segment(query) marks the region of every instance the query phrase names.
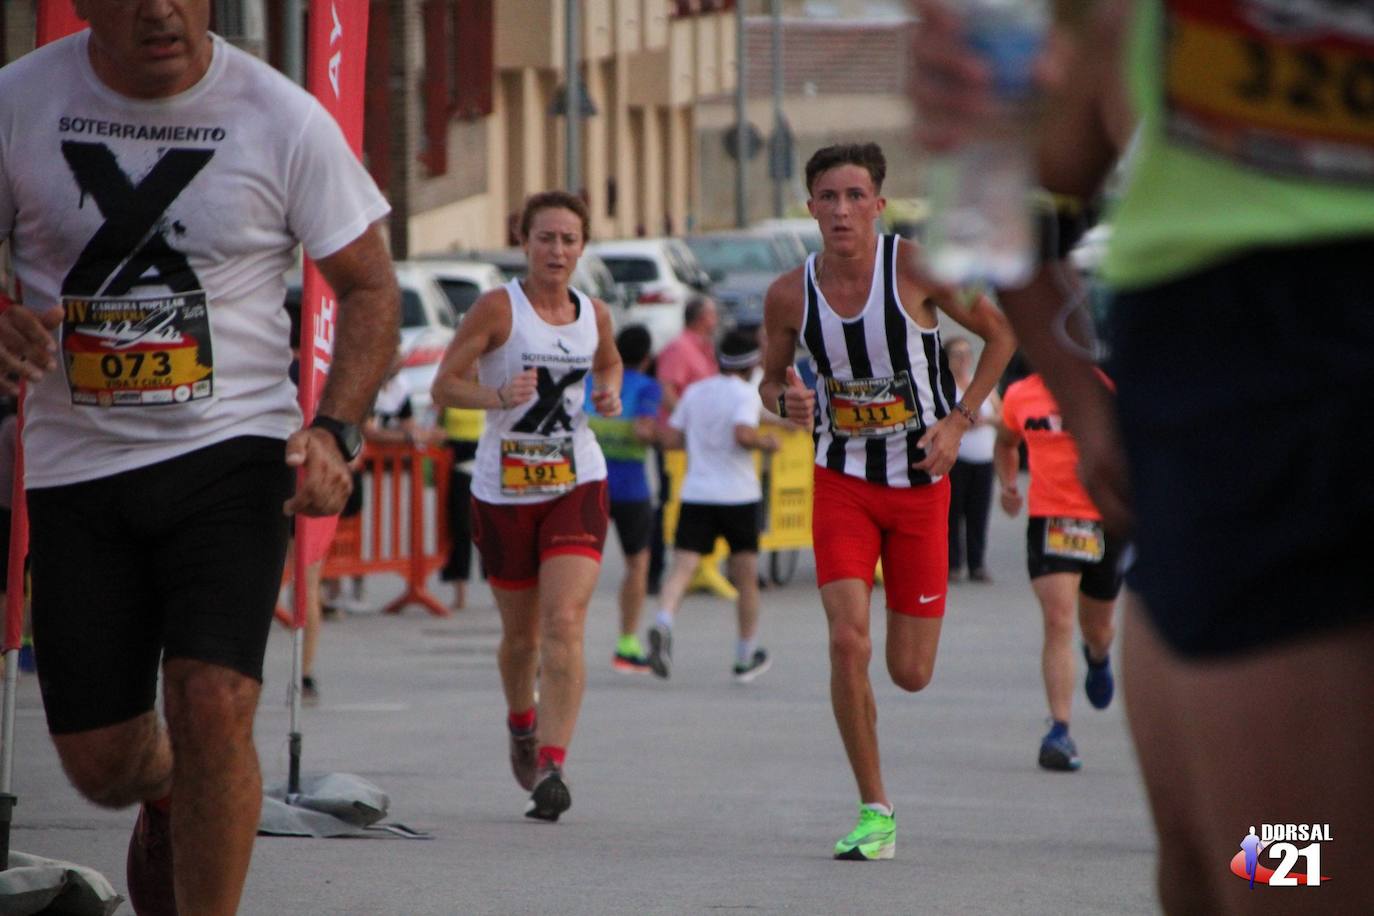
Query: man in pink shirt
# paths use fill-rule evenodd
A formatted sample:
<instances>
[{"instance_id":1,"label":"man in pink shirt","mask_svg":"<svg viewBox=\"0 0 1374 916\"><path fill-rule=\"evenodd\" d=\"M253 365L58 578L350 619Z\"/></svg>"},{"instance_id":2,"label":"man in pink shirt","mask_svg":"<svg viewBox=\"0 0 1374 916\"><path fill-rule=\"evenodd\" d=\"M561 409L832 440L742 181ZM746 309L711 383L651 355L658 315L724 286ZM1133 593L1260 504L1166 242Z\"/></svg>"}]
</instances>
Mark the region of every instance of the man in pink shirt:
<instances>
[{"instance_id":1,"label":"man in pink shirt","mask_svg":"<svg viewBox=\"0 0 1374 916\"><path fill-rule=\"evenodd\" d=\"M719 322L717 305L707 296L693 296L684 307L684 330L661 350L656 359L654 375L663 390L658 419L661 428L666 428L668 418L682 394L690 384L718 374L714 335ZM648 592L657 595L664 566L663 505L668 489L668 484L661 449L655 451L659 478L658 503L650 549Z\"/></svg>"},{"instance_id":2,"label":"man in pink shirt","mask_svg":"<svg viewBox=\"0 0 1374 916\"><path fill-rule=\"evenodd\" d=\"M684 331L663 348L657 358L656 377L664 391L659 420L665 423L682 393L690 384L718 374L714 335L719 322L717 306L713 300L704 296L693 296L684 307Z\"/></svg>"}]
</instances>

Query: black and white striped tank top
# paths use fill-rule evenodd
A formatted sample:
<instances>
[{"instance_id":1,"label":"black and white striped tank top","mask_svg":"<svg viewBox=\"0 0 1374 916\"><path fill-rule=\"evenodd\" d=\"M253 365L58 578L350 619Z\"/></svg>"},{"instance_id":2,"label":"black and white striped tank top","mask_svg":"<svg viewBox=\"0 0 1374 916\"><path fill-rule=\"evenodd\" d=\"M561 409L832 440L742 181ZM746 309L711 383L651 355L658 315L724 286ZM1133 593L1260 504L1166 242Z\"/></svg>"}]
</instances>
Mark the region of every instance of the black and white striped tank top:
<instances>
[{"instance_id":1,"label":"black and white striped tank top","mask_svg":"<svg viewBox=\"0 0 1374 916\"><path fill-rule=\"evenodd\" d=\"M891 487L910 487L931 483L938 479L910 466L926 456L917 444L926 430L948 414L955 399L954 380L944 361L938 328L926 330L914 322L900 304L896 281L897 235L880 235L869 297L860 315L846 319L833 312L815 279L815 253L808 258L804 274L806 307L801 336L817 376L816 464L832 470Z\"/></svg>"}]
</instances>

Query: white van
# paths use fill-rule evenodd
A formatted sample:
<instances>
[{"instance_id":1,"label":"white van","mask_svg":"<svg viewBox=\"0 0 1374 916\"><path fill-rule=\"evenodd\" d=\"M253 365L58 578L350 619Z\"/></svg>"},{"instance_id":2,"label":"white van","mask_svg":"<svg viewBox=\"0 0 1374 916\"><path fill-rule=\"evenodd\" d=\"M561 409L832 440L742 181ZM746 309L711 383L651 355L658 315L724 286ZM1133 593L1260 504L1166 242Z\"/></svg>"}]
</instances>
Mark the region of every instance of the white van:
<instances>
[{"instance_id":1,"label":"white van","mask_svg":"<svg viewBox=\"0 0 1374 916\"><path fill-rule=\"evenodd\" d=\"M692 296L709 289L710 279L684 242L674 238L655 238L593 242L587 248L603 261L624 293L627 304L623 318L624 324L642 324L650 331L654 353L683 331L683 308Z\"/></svg>"}]
</instances>

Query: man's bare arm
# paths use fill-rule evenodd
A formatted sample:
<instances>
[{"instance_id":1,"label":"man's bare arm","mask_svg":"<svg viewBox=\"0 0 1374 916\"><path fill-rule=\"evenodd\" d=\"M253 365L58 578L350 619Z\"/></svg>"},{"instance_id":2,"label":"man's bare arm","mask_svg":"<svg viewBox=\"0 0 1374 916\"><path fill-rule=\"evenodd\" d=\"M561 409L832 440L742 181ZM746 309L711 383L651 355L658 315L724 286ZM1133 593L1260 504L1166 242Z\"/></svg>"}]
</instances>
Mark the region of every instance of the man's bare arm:
<instances>
[{"instance_id":1,"label":"man's bare arm","mask_svg":"<svg viewBox=\"0 0 1374 916\"><path fill-rule=\"evenodd\" d=\"M763 362L763 377L759 387L761 399L769 409L775 409L780 396L786 393L786 419L810 430L814 409L814 392L800 383L794 368L794 361L800 337L804 306L801 290L801 269L794 269L776 280L766 292L764 306L764 322L766 346Z\"/></svg>"},{"instance_id":2,"label":"man's bare arm","mask_svg":"<svg viewBox=\"0 0 1374 916\"><path fill-rule=\"evenodd\" d=\"M1054 394L1068 429L1074 436L1080 455L1080 475L1109 530L1120 535L1130 530L1129 487L1112 394L1096 372L1090 341L1074 341L1068 337L1065 311L1080 299L1078 274L1067 258L1044 264L1026 286L999 294L1026 356ZM1044 128L1040 164L1042 180L1050 191L1089 198L1099 192L1124 148L1133 116L1126 108L1119 67L1126 2L1110 2L1093 21L1089 38L1076 58L1068 89L1054 97Z\"/></svg>"},{"instance_id":3,"label":"man's bare arm","mask_svg":"<svg viewBox=\"0 0 1374 916\"><path fill-rule=\"evenodd\" d=\"M334 254L317 262L317 266L337 297L338 315L331 368L319 406L319 413L352 423L361 423L366 416L395 355L399 342L400 295L393 266L380 231L380 224L374 224L360 237Z\"/></svg>"},{"instance_id":4,"label":"man's bare arm","mask_svg":"<svg viewBox=\"0 0 1374 916\"><path fill-rule=\"evenodd\" d=\"M395 354L399 338L399 295L394 270L376 223L361 236L336 253L316 263L337 297L338 311L333 358L318 413L359 425L368 413ZM331 434L317 427L299 430L286 441L286 465L302 469L295 493L284 505L284 513L323 516L339 513L353 487L346 460ZM312 329L302 328L303 339Z\"/></svg>"}]
</instances>

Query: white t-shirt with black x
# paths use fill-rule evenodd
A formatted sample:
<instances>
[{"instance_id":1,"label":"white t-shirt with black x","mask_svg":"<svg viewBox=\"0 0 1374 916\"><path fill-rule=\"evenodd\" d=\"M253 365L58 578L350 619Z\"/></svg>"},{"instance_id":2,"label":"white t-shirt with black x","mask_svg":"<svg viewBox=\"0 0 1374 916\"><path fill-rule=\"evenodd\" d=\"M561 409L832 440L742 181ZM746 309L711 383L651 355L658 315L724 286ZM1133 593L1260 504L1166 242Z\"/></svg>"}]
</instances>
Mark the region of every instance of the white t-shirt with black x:
<instances>
[{"instance_id":1,"label":"white t-shirt with black x","mask_svg":"<svg viewBox=\"0 0 1374 916\"><path fill-rule=\"evenodd\" d=\"M358 238L390 209L330 116L314 98L270 67L213 35L212 64L198 84L171 98L152 100L129 99L106 86L91 68L85 31L33 51L0 71L0 241L9 237L25 306L39 311L62 303L67 318L59 335L58 369L29 387L26 408L27 485L37 488L95 479L158 462L235 436L254 435L284 439L301 424L294 389L286 379L291 357L283 273L294 266L298 242L313 259L327 258Z\"/></svg>"}]
</instances>

